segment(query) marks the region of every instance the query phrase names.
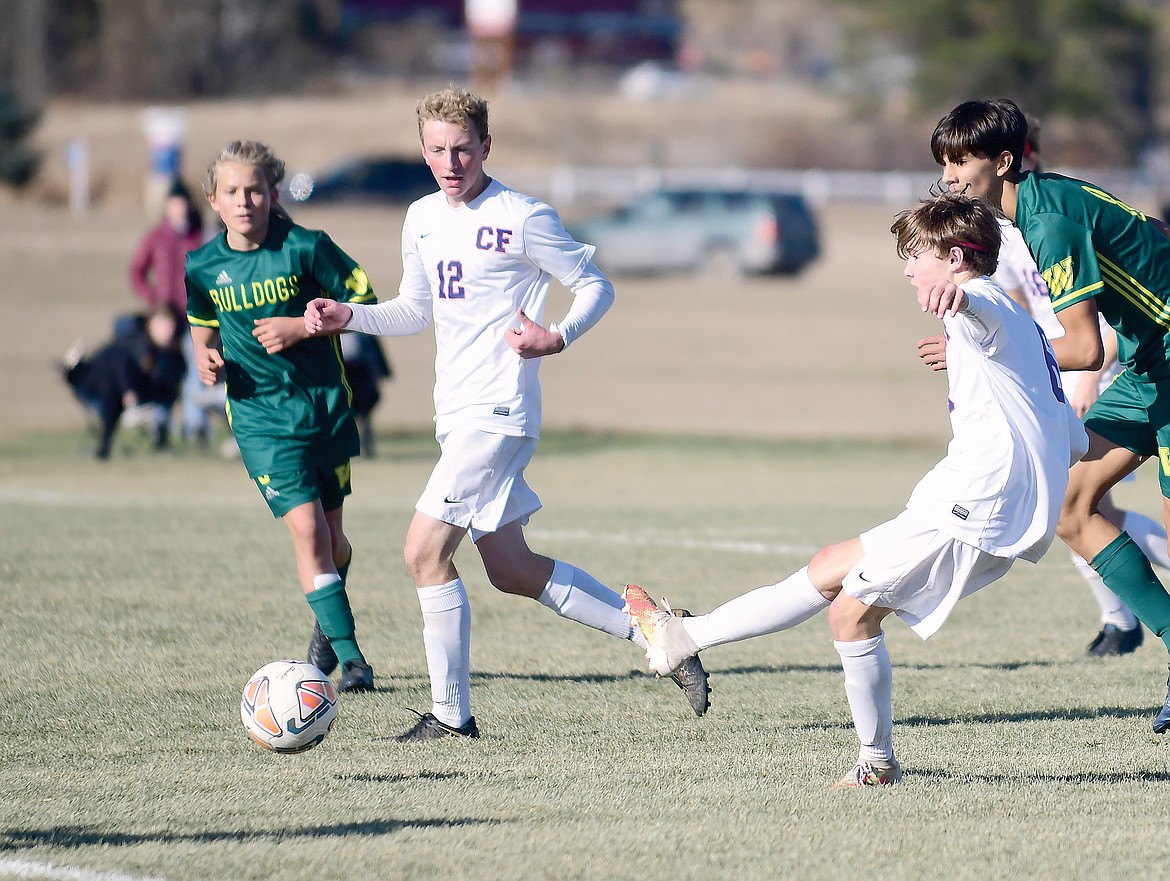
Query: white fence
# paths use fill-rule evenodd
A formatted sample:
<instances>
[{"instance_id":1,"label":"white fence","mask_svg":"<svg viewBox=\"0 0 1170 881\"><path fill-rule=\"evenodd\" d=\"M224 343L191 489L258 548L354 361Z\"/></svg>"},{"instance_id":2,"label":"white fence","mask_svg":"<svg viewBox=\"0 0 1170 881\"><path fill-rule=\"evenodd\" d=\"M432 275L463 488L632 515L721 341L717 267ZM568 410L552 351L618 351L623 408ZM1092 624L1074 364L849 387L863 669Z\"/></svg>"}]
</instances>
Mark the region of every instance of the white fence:
<instances>
[{"instance_id":1,"label":"white fence","mask_svg":"<svg viewBox=\"0 0 1170 881\"><path fill-rule=\"evenodd\" d=\"M939 176L937 172L880 172L722 168L664 169L624 167L564 167L547 169L526 168L499 171L500 179L518 190L536 195L563 209L578 205L617 205L633 196L666 185L734 186L769 191L801 192L814 206L835 203L871 203L904 206L926 196ZM1053 169L1091 182L1137 208L1160 216L1170 193L1170 179L1143 170L1093 169Z\"/></svg>"}]
</instances>

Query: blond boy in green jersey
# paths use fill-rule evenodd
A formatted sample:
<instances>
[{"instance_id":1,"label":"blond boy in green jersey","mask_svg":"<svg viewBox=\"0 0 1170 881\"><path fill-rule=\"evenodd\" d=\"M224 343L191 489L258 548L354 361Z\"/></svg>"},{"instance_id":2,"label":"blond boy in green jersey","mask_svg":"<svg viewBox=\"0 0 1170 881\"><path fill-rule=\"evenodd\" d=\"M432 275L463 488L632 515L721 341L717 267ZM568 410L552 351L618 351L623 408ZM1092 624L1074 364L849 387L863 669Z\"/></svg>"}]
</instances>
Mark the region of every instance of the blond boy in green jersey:
<instances>
[{"instance_id":1,"label":"blond boy in green jersey","mask_svg":"<svg viewBox=\"0 0 1170 881\"><path fill-rule=\"evenodd\" d=\"M308 338L302 316L307 302L321 296L362 303L375 300L364 271L324 233L298 227L276 203L285 165L263 143L236 140L219 153L208 167L207 196L227 231L188 255L186 269L188 312L196 364L203 382L212 386L222 375L226 382L228 418L244 463L275 517L282 519L291 533L300 584L316 619L307 659L329 673L341 662L340 691L372 690L374 676L357 643L345 579L353 550L342 529L342 503L350 488L350 460L360 449L337 337ZM215 345L217 335L222 344L222 355Z\"/></svg>"}]
</instances>

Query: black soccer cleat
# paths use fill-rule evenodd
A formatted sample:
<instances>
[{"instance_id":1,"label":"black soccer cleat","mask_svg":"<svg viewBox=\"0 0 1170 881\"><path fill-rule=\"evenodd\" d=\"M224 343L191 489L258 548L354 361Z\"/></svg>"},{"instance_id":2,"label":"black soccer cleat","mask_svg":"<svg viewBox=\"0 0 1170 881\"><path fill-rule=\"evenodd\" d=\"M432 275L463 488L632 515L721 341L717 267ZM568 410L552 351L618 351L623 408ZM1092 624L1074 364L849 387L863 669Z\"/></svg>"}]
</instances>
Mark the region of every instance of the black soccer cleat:
<instances>
[{"instance_id":1,"label":"black soccer cleat","mask_svg":"<svg viewBox=\"0 0 1170 881\"><path fill-rule=\"evenodd\" d=\"M1143 629L1140 623L1131 630L1124 630L1112 624L1105 624L1097 635L1087 648L1086 655L1093 657L1105 657L1122 655L1134 652L1142 643L1144 638Z\"/></svg>"},{"instance_id":2,"label":"black soccer cleat","mask_svg":"<svg viewBox=\"0 0 1170 881\"><path fill-rule=\"evenodd\" d=\"M710 688L708 682L708 676L698 656L694 655L686 660L671 674L671 678L683 692L696 716L703 716L709 708ZM677 609L672 611L676 617L690 617L691 613L684 609Z\"/></svg>"},{"instance_id":3,"label":"black soccer cleat","mask_svg":"<svg viewBox=\"0 0 1170 881\"><path fill-rule=\"evenodd\" d=\"M1168 677L1167 686L1167 695L1162 709L1152 722L1152 728L1155 733L1160 734L1167 732L1170 728L1170 677Z\"/></svg>"},{"instance_id":4,"label":"black soccer cleat","mask_svg":"<svg viewBox=\"0 0 1170 881\"><path fill-rule=\"evenodd\" d=\"M471 717L463 726L457 727L450 726L440 721L430 712L423 714L411 709L420 717L410 729L393 738L396 742L403 743L462 737L473 738L478 738L479 734L475 719Z\"/></svg>"},{"instance_id":5,"label":"black soccer cleat","mask_svg":"<svg viewBox=\"0 0 1170 881\"><path fill-rule=\"evenodd\" d=\"M374 690L373 670L366 662L360 660L348 661L343 665L340 679L338 685L338 691L344 693L355 693L368 692Z\"/></svg>"},{"instance_id":6,"label":"black soccer cleat","mask_svg":"<svg viewBox=\"0 0 1170 881\"><path fill-rule=\"evenodd\" d=\"M326 675L330 675L338 667L338 659L328 639L321 630L319 622L315 622L308 649L306 660L318 668Z\"/></svg>"}]
</instances>

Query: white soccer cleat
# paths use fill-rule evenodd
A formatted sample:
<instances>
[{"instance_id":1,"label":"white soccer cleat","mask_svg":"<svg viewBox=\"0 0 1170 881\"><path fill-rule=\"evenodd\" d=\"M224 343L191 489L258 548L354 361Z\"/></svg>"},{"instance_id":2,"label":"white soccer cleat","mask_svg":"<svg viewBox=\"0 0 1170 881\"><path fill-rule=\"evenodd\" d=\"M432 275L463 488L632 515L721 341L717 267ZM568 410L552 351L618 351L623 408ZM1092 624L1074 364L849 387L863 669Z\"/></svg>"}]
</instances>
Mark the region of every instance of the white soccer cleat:
<instances>
[{"instance_id":1,"label":"white soccer cleat","mask_svg":"<svg viewBox=\"0 0 1170 881\"><path fill-rule=\"evenodd\" d=\"M856 789L897 785L901 783L903 775L901 766L896 759L891 759L888 764L868 761L859 761L856 766L841 779L834 784L832 788L839 788Z\"/></svg>"},{"instance_id":2,"label":"white soccer cleat","mask_svg":"<svg viewBox=\"0 0 1170 881\"><path fill-rule=\"evenodd\" d=\"M660 609L643 589L636 585L627 585L623 594L626 604L626 609L643 634L649 647L646 655L650 670L660 676L672 676L687 660L696 656L700 649L683 627L681 618L674 615L667 601L663 599L664 608Z\"/></svg>"}]
</instances>

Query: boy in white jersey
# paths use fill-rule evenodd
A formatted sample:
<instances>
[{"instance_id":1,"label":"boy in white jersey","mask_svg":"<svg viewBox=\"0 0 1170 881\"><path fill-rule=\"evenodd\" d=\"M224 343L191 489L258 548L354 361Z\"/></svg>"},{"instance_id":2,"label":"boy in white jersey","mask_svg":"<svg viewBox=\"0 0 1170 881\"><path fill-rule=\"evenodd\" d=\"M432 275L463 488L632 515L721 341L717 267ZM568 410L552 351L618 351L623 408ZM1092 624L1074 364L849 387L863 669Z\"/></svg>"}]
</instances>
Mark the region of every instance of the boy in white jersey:
<instances>
[{"instance_id":1,"label":"boy in white jersey","mask_svg":"<svg viewBox=\"0 0 1170 881\"><path fill-rule=\"evenodd\" d=\"M402 232L403 275L399 296L376 310L344 307L324 298L310 303L304 317L310 335L345 329L387 335L414 334L434 323L436 336L435 421L442 455L421 497L407 535L404 557L417 589L424 620L423 636L432 688L432 709L397 739L404 741L479 735L469 700L470 613L467 594L452 557L469 530L492 583L499 591L534 598L558 614L646 648L645 638L625 613L621 596L575 566L533 553L526 544L522 526L542 504L524 480L524 470L535 451L541 423L540 358L562 351L598 322L614 301L613 287L593 262L594 247L573 241L550 205L513 191L488 176L483 167L491 146L485 99L453 87L424 97L416 107L422 153L441 190L410 205ZM673 675L698 716L708 707L707 676L697 658ZM542 327L546 294L552 276L570 288L575 298L563 321Z\"/></svg>"},{"instance_id":2,"label":"boy in white jersey","mask_svg":"<svg viewBox=\"0 0 1170 881\"><path fill-rule=\"evenodd\" d=\"M880 622L894 611L924 640L937 632L957 601L1003 576L1018 557L1035 563L1052 543L1071 464L1087 451L1086 432L1063 395L1051 348L1031 317L986 276L994 270L1001 240L995 214L984 202L946 194L900 214L891 229L922 309L940 318L949 340L947 373L953 436L946 457L919 482L901 515L854 538L823 548L798 572L781 582L751 591L702 616L679 618L658 610L642 588L630 585L625 592L630 612L648 638L650 669L663 675L707 647L791 628L828 607L830 628L844 669L846 692L860 744L858 762L838 784L853 787L897 784L903 775L892 745L892 669Z\"/></svg>"}]
</instances>

